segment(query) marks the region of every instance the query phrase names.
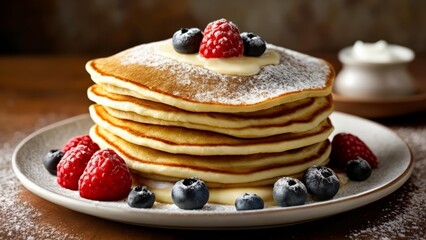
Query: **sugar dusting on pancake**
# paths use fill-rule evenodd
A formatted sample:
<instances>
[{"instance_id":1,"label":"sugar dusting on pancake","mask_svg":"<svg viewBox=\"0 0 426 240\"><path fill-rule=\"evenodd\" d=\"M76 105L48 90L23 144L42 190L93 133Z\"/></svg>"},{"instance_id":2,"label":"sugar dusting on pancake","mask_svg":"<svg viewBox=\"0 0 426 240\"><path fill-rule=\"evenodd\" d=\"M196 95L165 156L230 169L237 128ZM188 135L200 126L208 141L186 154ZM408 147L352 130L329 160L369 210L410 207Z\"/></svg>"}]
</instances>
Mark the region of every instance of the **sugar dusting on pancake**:
<instances>
[{"instance_id":1,"label":"sugar dusting on pancake","mask_svg":"<svg viewBox=\"0 0 426 240\"><path fill-rule=\"evenodd\" d=\"M161 41L137 46L110 57L92 60L86 66L95 81L102 82L112 80L105 78L110 77L115 78L114 83L118 84L123 81L148 90L182 100L201 103L212 103L228 105L247 105L258 104L276 98L283 98L287 95L300 95L300 99L310 96L324 96L330 93L334 73L330 65L319 59L277 46L268 45L268 48L280 53L280 64L264 66L258 74L251 76L236 76L220 74L206 69L164 57L156 53L155 48Z\"/></svg>"}]
</instances>

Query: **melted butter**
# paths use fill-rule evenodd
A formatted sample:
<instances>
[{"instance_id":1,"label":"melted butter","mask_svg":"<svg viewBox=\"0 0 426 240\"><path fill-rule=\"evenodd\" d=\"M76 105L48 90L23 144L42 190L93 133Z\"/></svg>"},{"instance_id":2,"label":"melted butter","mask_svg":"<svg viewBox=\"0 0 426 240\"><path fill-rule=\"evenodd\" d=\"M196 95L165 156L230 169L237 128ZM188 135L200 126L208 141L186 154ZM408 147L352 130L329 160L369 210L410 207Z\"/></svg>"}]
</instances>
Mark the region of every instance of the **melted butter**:
<instances>
[{"instance_id":1,"label":"melted butter","mask_svg":"<svg viewBox=\"0 0 426 240\"><path fill-rule=\"evenodd\" d=\"M172 45L172 40L166 40L159 43L157 50L158 54L163 56L169 58L185 63L203 67L212 71L223 74L243 76L249 76L254 75L260 72L261 67L268 65L275 65L279 63L280 57L278 53L274 50L268 49L259 57L248 57L244 56L242 57L220 58L203 58L199 53L193 54L181 54L175 51Z\"/></svg>"}]
</instances>

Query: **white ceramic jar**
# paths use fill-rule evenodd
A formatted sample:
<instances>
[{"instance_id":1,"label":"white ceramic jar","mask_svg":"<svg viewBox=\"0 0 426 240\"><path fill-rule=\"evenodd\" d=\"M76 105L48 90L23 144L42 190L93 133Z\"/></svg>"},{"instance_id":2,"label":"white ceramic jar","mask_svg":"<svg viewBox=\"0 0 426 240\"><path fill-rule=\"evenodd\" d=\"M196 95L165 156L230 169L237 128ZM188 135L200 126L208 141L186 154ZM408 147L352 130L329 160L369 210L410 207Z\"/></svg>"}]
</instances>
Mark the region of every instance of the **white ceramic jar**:
<instances>
[{"instance_id":1,"label":"white ceramic jar","mask_svg":"<svg viewBox=\"0 0 426 240\"><path fill-rule=\"evenodd\" d=\"M360 98L391 98L397 96L405 96L414 94L417 90L413 80L407 69L407 64L414 59L414 52L408 48L396 45L388 44L384 41L380 41L376 43L371 44L358 41L353 46L345 48L340 51L338 56L343 65L342 69L338 74L334 86L334 92L340 95L344 96Z\"/></svg>"}]
</instances>

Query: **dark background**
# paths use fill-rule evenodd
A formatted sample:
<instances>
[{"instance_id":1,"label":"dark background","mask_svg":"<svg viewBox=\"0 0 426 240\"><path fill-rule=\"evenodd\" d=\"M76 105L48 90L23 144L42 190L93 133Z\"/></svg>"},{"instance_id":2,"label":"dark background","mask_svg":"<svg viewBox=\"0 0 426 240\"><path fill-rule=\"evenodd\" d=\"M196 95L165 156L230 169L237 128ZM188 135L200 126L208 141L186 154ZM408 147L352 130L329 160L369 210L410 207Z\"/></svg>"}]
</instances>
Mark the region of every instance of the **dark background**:
<instances>
[{"instance_id":1,"label":"dark background","mask_svg":"<svg viewBox=\"0 0 426 240\"><path fill-rule=\"evenodd\" d=\"M211 1L207 0L150 0L128 1L106 0L0 0L0 55L29 54L83 54L108 55L142 43L169 38L178 28L195 26L203 30L209 21L224 17L236 23L242 31L251 31L259 34L268 42L303 52L314 52L325 51L334 52L359 40L373 42L383 39L391 43L403 45L413 49L417 53L424 53L426 49L426 1L420 0L324 0L320 1L300 0L264 0L260 1L228 0Z\"/></svg>"}]
</instances>

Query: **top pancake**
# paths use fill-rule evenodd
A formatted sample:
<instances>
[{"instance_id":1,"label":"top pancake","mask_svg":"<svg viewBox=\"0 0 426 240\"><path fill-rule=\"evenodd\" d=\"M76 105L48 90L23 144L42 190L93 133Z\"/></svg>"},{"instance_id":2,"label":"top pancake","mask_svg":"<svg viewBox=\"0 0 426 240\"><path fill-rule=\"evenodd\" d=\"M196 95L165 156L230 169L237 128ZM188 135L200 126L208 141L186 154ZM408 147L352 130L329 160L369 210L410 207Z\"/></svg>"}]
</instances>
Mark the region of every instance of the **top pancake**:
<instances>
[{"instance_id":1,"label":"top pancake","mask_svg":"<svg viewBox=\"0 0 426 240\"><path fill-rule=\"evenodd\" d=\"M91 75L93 81L104 86L109 85L122 89L127 95L163 103L193 112L252 112L270 108L278 105L311 97L326 96L330 94L334 77L333 69L326 61L280 47L268 44L267 48L279 52L280 64L264 66L258 74L251 76L236 76L217 73L197 66L179 62L160 55L157 51L159 45L165 43L161 41L137 46L109 57L91 60L86 65L86 69Z\"/></svg>"}]
</instances>

